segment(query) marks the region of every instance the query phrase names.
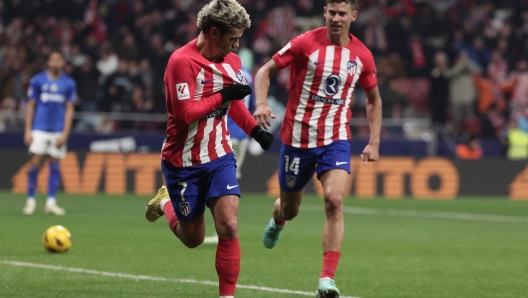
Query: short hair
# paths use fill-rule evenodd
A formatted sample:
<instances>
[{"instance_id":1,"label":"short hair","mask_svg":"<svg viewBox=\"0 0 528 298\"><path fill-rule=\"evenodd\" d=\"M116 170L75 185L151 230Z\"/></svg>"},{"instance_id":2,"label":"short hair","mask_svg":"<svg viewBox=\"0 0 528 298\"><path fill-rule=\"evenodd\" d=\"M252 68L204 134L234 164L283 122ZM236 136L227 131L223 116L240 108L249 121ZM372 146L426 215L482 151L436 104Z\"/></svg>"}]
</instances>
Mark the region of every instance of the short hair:
<instances>
[{"instance_id":1,"label":"short hair","mask_svg":"<svg viewBox=\"0 0 528 298\"><path fill-rule=\"evenodd\" d=\"M49 60L53 54L59 54L63 60L66 60L64 54L61 50L56 49L52 49L49 54L47 58L47 60Z\"/></svg>"},{"instance_id":2,"label":"short hair","mask_svg":"<svg viewBox=\"0 0 528 298\"><path fill-rule=\"evenodd\" d=\"M207 4L199 11L197 19L197 25L203 32L207 32L214 27L218 28L221 34L224 34L232 28L249 28L251 24L249 16L245 9L235 0L214 0Z\"/></svg>"},{"instance_id":3,"label":"short hair","mask_svg":"<svg viewBox=\"0 0 528 298\"><path fill-rule=\"evenodd\" d=\"M350 5L353 11L357 9L358 5L358 0L326 0L326 5L330 4L331 3L345 3Z\"/></svg>"}]
</instances>

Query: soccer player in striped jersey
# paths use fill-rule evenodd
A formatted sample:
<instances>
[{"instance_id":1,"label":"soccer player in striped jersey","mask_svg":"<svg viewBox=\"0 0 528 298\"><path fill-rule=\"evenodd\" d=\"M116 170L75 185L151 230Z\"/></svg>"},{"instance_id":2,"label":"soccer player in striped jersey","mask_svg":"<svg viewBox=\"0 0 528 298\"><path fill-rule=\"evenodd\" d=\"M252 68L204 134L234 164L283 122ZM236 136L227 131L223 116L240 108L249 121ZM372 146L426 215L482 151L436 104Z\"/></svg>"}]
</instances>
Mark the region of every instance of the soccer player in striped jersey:
<instances>
[{"instance_id":1,"label":"soccer player in striped jersey","mask_svg":"<svg viewBox=\"0 0 528 298\"><path fill-rule=\"evenodd\" d=\"M168 118L167 127L167 137L162 150L161 165L167 186L159 190L158 195L147 203L146 217L150 221L156 221L160 216L165 215L171 230L187 247L194 248L203 243L205 232L204 213L207 205L211 210L219 240L217 248L215 264L219 279L219 297L229 298L234 296L239 273L241 256L237 220L240 192L236 174L236 164L226 123L227 114L249 135L256 139L266 151L273 143L273 136L262 129L253 118L241 100L252 92L242 75L240 58L232 52L239 46L239 40L244 30L250 26L249 16L243 7L234 0L213 0L198 12L197 24L201 31L198 37L174 52L170 57L165 74L166 97Z\"/></svg>"},{"instance_id":2,"label":"soccer player in striped jersey","mask_svg":"<svg viewBox=\"0 0 528 298\"><path fill-rule=\"evenodd\" d=\"M339 260L344 231L343 214L343 198L350 169L350 145L351 137L350 128L352 93L358 81L368 97L366 111L370 129L370 141L361 154L362 162L378 161L381 123L381 100L377 84L375 63L371 52L355 37L349 33L350 24L357 19L356 0L326 0L324 11L326 26L312 30L292 39L259 70L255 77L256 109L254 117L266 130L274 116L267 104L267 94L271 77L281 69L290 66L289 100L281 130L282 145L279 164L279 182L281 189L280 198L274 203L273 216L265 230L263 237L264 245L268 248L273 248L277 243L286 222L293 219L298 213L301 202L303 188L315 173L323 186L326 217L322 238L323 248L323 266L315 297L339 297L340 293L333 279Z\"/></svg>"}]
</instances>

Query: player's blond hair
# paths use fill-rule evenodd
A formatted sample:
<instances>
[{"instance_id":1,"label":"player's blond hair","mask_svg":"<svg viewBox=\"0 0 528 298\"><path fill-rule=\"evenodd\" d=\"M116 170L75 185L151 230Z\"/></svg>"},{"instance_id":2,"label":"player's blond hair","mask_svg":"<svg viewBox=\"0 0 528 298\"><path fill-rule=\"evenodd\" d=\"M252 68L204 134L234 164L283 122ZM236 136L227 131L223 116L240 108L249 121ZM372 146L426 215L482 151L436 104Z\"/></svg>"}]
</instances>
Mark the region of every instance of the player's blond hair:
<instances>
[{"instance_id":1,"label":"player's blond hair","mask_svg":"<svg viewBox=\"0 0 528 298\"><path fill-rule=\"evenodd\" d=\"M326 0L326 3L327 5L331 3L346 3L350 5L353 11L357 9L358 4L358 0Z\"/></svg>"},{"instance_id":2,"label":"player's blond hair","mask_svg":"<svg viewBox=\"0 0 528 298\"><path fill-rule=\"evenodd\" d=\"M207 32L214 27L218 28L222 35L232 28L249 28L251 24L249 16L244 7L243 7L235 0L214 0L207 4L199 11L197 19L197 25L204 33Z\"/></svg>"}]
</instances>

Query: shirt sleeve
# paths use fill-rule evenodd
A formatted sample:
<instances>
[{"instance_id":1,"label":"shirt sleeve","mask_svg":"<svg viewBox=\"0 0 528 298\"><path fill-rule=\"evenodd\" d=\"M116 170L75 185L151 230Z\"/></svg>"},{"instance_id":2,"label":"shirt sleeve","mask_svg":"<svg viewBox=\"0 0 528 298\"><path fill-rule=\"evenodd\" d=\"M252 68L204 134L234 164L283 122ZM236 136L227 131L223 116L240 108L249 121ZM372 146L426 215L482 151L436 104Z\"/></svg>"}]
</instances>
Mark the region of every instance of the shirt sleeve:
<instances>
[{"instance_id":1,"label":"shirt sleeve","mask_svg":"<svg viewBox=\"0 0 528 298\"><path fill-rule=\"evenodd\" d=\"M176 120L180 120L188 124L195 122L209 113L217 109L222 103L222 96L219 92L207 97L203 97L198 101L194 101L195 91L195 79L192 66L188 59L176 57L170 59L167 69L166 76L166 85L168 100L170 100L172 108L172 112Z\"/></svg>"},{"instance_id":2,"label":"shirt sleeve","mask_svg":"<svg viewBox=\"0 0 528 298\"><path fill-rule=\"evenodd\" d=\"M281 69L285 68L290 65L297 56L302 53L303 47L303 40L306 34L302 34L289 41L280 51L278 51L272 58L277 66Z\"/></svg>"},{"instance_id":3,"label":"shirt sleeve","mask_svg":"<svg viewBox=\"0 0 528 298\"><path fill-rule=\"evenodd\" d=\"M75 102L77 97L77 93L76 82L73 80L71 80L70 83L70 87L66 95L66 101L74 103Z\"/></svg>"},{"instance_id":4,"label":"shirt sleeve","mask_svg":"<svg viewBox=\"0 0 528 298\"><path fill-rule=\"evenodd\" d=\"M231 104L228 114L237 125L244 130L245 133L249 136L251 136L251 132L254 127L259 125L254 119L249 112L247 108L242 101L238 100L233 100Z\"/></svg>"},{"instance_id":5,"label":"shirt sleeve","mask_svg":"<svg viewBox=\"0 0 528 298\"><path fill-rule=\"evenodd\" d=\"M40 95L41 91L40 86L35 78L32 78L30 81L27 94L28 100L35 100L40 97Z\"/></svg>"},{"instance_id":6,"label":"shirt sleeve","mask_svg":"<svg viewBox=\"0 0 528 298\"><path fill-rule=\"evenodd\" d=\"M363 90L368 91L372 90L373 89L377 86L377 72L376 67L373 56L372 55L369 51L365 58L363 62L363 68L362 70L359 78L359 82Z\"/></svg>"}]
</instances>

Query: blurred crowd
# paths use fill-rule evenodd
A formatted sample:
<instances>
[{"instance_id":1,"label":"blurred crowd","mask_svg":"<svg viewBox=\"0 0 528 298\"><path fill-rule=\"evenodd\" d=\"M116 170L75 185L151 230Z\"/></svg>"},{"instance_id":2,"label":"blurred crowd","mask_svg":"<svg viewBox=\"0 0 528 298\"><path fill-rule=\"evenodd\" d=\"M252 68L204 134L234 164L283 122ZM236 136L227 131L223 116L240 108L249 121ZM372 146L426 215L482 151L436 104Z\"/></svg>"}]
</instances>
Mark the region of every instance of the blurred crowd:
<instances>
[{"instance_id":1,"label":"blurred crowd","mask_svg":"<svg viewBox=\"0 0 528 298\"><path fill-rule=\"evenodd\" d=\"M472 135L483 137L503 137L509 128L516 127L528 131L528 0L359 0L359 15L351 32L363 41L374 55L377 63L380 89L384 103L384 118L420 117L431 119L435 126L455 136ZM65 71L76 80L78 88L77 110L85 112L165 113L165 105L163 75L168 58L173 51L197 36L196 18L198 10L209 1L199 0L0 0L1 19L0 36L0 110L23 111L29 78L42 70L51 49L61 49L68 62ZM252 26L244 32L238 53L244 65L254 72L293 37L307 30L324 25L323 12L325 0L238 0L250 14ZM146 123L138 121L106 122L95 116L92 120L76 123L76 130L112 131L117 129L164 130L163 123ZM283 103L287 103L288 69L272 79L270 94ZM365 95L359 90L355 93L353 110L356 116L364 115ZM0 128L17 124L4 113L0 115Z\"/></svg>"}]
</instances>

